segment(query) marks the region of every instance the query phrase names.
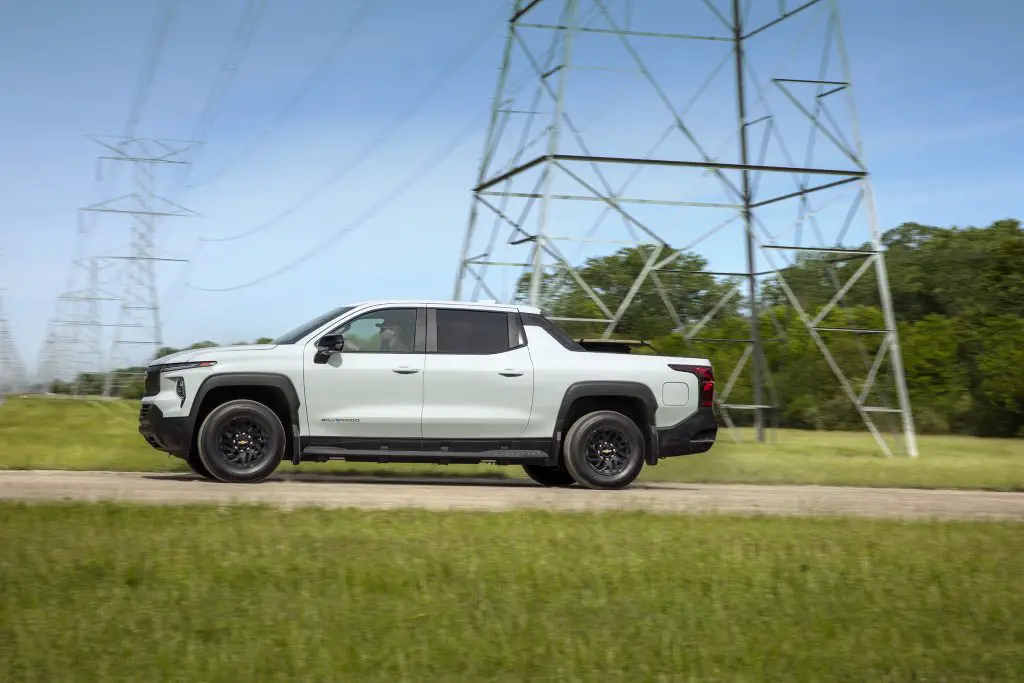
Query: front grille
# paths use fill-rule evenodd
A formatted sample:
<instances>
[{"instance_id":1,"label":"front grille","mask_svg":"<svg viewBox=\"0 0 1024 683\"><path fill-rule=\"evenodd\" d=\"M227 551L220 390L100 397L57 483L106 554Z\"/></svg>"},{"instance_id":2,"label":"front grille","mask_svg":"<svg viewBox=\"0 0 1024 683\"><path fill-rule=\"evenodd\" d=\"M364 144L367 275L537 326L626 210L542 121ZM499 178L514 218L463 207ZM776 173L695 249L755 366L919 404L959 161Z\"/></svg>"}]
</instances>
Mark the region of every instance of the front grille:
<instances>
[{"instance_id":1,"label":"front grille","mask_svg":"<svg viewBox=\"0 0 1024 683\"><path fill-rule=\"evenodd\" d=\"M159 393L160 389L160 375L159 371L153 370L147 371L144 388L144 396L153 396Z\"/></svg>"},{"instance_id":2,"label":"front grille","mask_svg":"<svg viewBox=\"0 0 1024 683\"><path fill-rule=\"evenodd\" d=\"M140 408L139 415L139 419L140 423L144 421L147 415L147 414L151 407L151 405L147 404L143 404Z\"/></svg>"}]
</instances>

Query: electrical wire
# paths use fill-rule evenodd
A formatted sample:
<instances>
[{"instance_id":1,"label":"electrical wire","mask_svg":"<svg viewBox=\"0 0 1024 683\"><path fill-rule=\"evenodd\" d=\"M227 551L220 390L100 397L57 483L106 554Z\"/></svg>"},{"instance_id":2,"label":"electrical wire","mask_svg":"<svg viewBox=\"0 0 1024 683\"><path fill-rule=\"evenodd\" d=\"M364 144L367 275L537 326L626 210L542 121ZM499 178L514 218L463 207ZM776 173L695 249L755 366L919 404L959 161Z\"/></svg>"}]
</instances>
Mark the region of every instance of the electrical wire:
<instances>
[{"instance_id":1,"label":"electrical wire","mask_svg":"<svg viewBox=\"0 0 1024 683\"><path fill-rule=\"evenodd\" d=\"M171 23L177 10L178 0L165 0L164 10L157 23L148 59L138 76L136 93L122 137L134 137L136 129L141 120L144 109L149 99L151 89L164 47Z\"/></svg>"},{"instance_id":2,"label":"electrical wire","mask_svg":"<svg viewBox=\"0 0 1024 683\"><path fill-rule=\"evenodd\" d=\"M345 24L341 33L321 59L307 75L303 81L269 124L261 130L237 156L205 179L193 183L190 187L195 188L204 186L215 181L250 156L266 139L272 130L287 119L302 99L306 97L314 84L321 78L329 65L346 49L357 30L365 20L371 7L375 4L375 0L365 0L356 11L352 20Z\"/></svg>"},{"instance_id":3,"label":"electrical wire","mask_svg":"<svg viewBox=\"0 0 1024 683\"><path fill-rule=\"evenodd\" d=\"M193 132L192 139L197 140L203 139L216 120L218 111L221 107L247 53L266 7L266 0L249 0L243 11L219 70L218 76L210 90ZM194 258L198 255L199 240L195 241L192 258L187 259L182 276L168 291L172 293L180 290L188 278ZM191 163L187 166L179 184L178 192L185 193L189 187L187 181L199 155L198 151ZM163 307L164 321L168 320L167 307ZM163 296L162 300L175 301L174 297Z\"/></svg>"},{"instance_id":4,"label":"electrical wire","mask_svg":"<svg viewBox=\"0 0 1024 683\"><path fill-rule=\"evenodd\" d=\"M356 230L426 178L431 170L435 168L460 147L472 138L471 133L479 128L490 114L489 109L476 115L450 139L399 183L388 193L356 218L291 262L259 278L234 286L222 288L207 288L188 285L191 289L204 292L222 292L235 291L263 283L288 271L328 249L338 239ZM518 84L510 90L510 94L521 88L522 84ZM520 81L528 80L522 77ZM533 75L528 72L525 76Z\"/></svg>"},{"instance_id":5,"label":"electrical wire","mask_svg":"<svg viewBox=\"0 0 1024 683\"><path fill-rule=\"evenodd\" d=\"M150 98L153 82L161 59L168 34L178 9L178 0L164 0L163 9L157 16L142 66L137 75L135 91L121 136L127 138L134 135ZM79 210L75 242L72 253L71 265L64 292L68 292L73 289L78 269L78 264L87 252L99 213L95 212L84 218ZM54 305L54 314L49 323L51 330L56 325L66 302L59 296ZM45 341L40 353L45 354ZM115 167L114 173L115 177L119 167Z\"/></svg>"},{"instance_id":6,"label":"electrical wire","mask_svg":"<svg viewBox=\"0 0 1024 683\"><path fill-rule=\"evenodd\" d=\"M371 157L376 149L382 146L413 118L430 96L436 94L474 55L491 37L485 29L503 15L504 11L500 6L472 36L443 68L412 100L409 105L391 125L368 143L351 159L340 165L318 185L283 210L253 227L234 235L217 238L199 238L203 242L224 242L237 240L256 234L276 225L316 199Z\"/></svg>"},{"instance_id":7,"label":"electrical wire","mask_svg":"<svg viewBox=\"0 0 1024 683\"><path fill-rule=\"evenodd\" d=\"M266 8L266 0L248 0L237 26L214 83L208 94L190 139L197 141L203 140L216 119L217 114L225 99L239 71L239 66L243 61ZM176 191L184 192L189 188L187 181L202 151L201 146L193 156L191 162L187 166Z\"/></svg>"}]
</instances>

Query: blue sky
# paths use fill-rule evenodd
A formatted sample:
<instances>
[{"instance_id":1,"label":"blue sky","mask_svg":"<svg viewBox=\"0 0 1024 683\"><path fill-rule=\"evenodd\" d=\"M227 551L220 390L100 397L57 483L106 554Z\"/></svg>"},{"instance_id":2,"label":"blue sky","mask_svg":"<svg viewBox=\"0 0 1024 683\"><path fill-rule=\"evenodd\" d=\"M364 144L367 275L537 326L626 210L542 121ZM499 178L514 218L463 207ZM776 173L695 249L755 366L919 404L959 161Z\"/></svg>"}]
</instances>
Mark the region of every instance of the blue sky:
<instances>
[{"instance_id":1,"label":"blue sky","mask_svg":"<svg viewBox=\"0 0 1024 683\"><path fill-rule=\"evenodd\" d=\"M164 263L157 268L167 345L181 345L205 338L225 343L279 333L337 304L368 298L448 298L452 289L502 50L502 0L449 0L443 3L374 0L348 42L322 68L279 122L279 114L352 22L361 3L355 0L270 0L187 178L172 174L159 187L165 195L199 213L200 217L167 219L159 227L160 256L193 259L191 267ZM982 225L1003 217L1024 217L1024 81L1016 70L1016 27L1024 25L1024 5L1016 0L969 2L949 0L843 1L844 38L849 53L868 166L873 174L880 226L885 230L907 220L942 225ZM30 3L0 2L0 87L5 94L0 114L0 195L2 199L0 286L6 287L5 305L24 359L33 367L58 295L65 288L76 243L77 208L126 192L127 170L96 172L100 148L84 134L119 135L124 128L155 18L163 5L155 0L36 0ZM190 140L246 4L245 0L180 0L137 135ZM621 108L591 139L597 154L606 149L641 156L668 119L653 106L620 95L641 79L583 71L570 74L569 100L579 122L609 106ZM695 31L715 23L700 1L633 0L635 30ZM680 101L719 59L707 47L677 57L655 48L644 53L659 81ZM711 138L731 132L734 102L724 90L712 93L691 121ZM88 253L125 254L128 221L105 215L93 227ZM714 266L741 266L742 247L725 237L699 247ZM608 66L631 66L589 39L579 40L579 54ZM760 71L787 61L785 37L752 59ZM323 242L312 258L258 285L233 289L289 264ZM429 171L393 201L385 202L405 176L429 161ZM292 207L288 215L243 239L197 245L196 241L245 233ZM800 51L788 63L793 78L812 78L816 64L803 64ZM633 186L633 195L653 194L667 184L654 176ZM438 74L472 40L468 58L445 78ZM392 135L352 170L360 150L388 131ZM610 12L624 21L626 0L605 0ZM417 92L439 81L440 85L421 105L411 106ZM349 231L345 226L379 204L383 208ZM770 12L778 3L756 0L755 12ZM348 168L337 183L324 182ZM789 31L804 27L795 17ZM580 229L569 217L565 229Z\"/></svg>"}]
</instances>

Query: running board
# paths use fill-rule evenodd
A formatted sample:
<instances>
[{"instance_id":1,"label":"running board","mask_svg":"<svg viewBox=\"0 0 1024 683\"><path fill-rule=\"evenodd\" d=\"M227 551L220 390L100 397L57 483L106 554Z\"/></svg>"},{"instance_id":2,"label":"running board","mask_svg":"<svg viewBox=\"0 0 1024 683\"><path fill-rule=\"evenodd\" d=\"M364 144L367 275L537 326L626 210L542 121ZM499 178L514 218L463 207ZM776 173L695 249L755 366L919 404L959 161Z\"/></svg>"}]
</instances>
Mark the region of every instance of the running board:
<instances>
[{"instance_id":1,"label":"running board","mask_svg":"<svg viewBox=\"0 0 1024 683\"><path fill-rule=\"evenodd\" d=\"M374 449L351 449L323 446L309 446L302 450L302 460L320 462L336 459L354 462L402 463L475 464L479 463L512 464L546 462L550 459L548 453L538 450L518 450L506 449L482 451L475 451Z\"/></svg>"}]
</instances>

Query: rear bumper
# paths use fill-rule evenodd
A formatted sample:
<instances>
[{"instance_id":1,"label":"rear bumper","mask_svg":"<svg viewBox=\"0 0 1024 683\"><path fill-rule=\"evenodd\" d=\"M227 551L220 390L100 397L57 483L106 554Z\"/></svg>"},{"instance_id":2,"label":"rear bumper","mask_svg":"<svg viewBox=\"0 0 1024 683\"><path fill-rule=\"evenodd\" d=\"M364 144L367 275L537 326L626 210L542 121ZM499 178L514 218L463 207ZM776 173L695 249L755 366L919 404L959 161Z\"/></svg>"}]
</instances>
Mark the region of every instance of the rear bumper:
<instances>
[{"instance_id":1,"label":"rear bumper","mask_svg":"<svg viewBox=\"0 0 1024 683\"><path fill-rule=\"evenodd\" d=\"M184 458L189 449L190 436L187 429L188 417L175 417L169 418L164 416L157 405L143 403L140 409L139 418L139 432L153 448Z\"/></svg>"},{"instance_id":2,"label":"rear bumper","mask_svg":"<svg viewBox=\"0 0 1024 683\"><path fill-rule=\"evenodd\" d=\"M713 407L700 407L696 412L675 425L657 430L658 436L658 457L663 458L703 453L710 449L716 440L718 427L717 419Z\"/></svg>"}]
</instances>

